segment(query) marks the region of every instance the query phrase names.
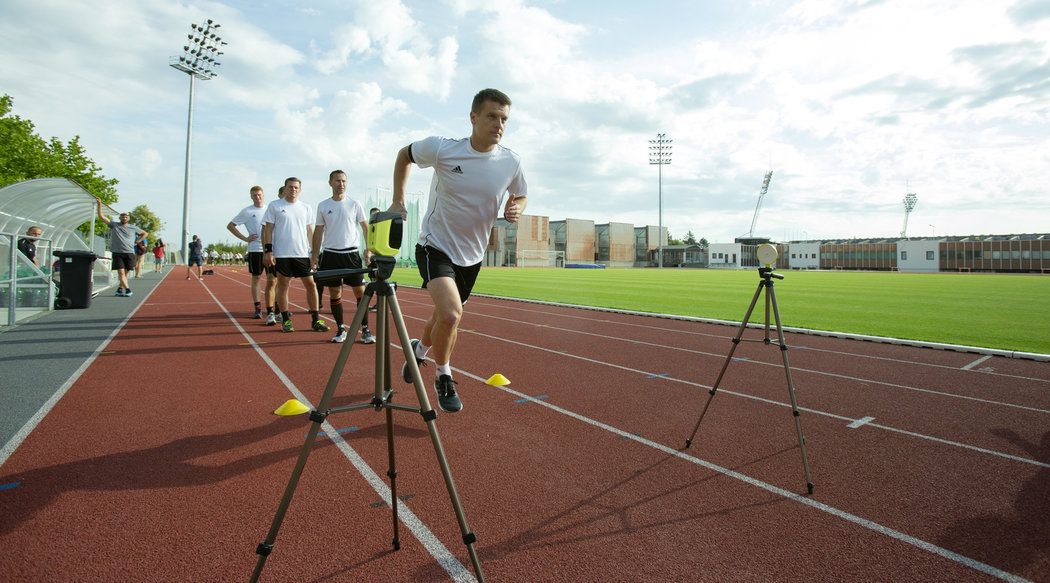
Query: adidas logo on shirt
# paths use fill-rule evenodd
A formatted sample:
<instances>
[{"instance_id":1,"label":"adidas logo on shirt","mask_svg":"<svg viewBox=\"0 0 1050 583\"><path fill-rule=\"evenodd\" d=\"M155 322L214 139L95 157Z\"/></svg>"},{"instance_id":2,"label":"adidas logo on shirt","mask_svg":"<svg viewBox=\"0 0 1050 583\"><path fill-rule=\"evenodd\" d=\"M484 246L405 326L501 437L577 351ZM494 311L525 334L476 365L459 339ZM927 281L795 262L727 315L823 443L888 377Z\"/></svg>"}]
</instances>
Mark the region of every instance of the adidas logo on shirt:
<instances>
[{"instance_id":1,"label":"adidas logo on shirt","mask_svg":"<svg viewBox=\"0 0 1050 583\"><path fill-rule=\"evenodd\" d=\"M451 171L452 173L463 174L463 171L461 167L457 165Z\"/></svg>"}]
</instances>

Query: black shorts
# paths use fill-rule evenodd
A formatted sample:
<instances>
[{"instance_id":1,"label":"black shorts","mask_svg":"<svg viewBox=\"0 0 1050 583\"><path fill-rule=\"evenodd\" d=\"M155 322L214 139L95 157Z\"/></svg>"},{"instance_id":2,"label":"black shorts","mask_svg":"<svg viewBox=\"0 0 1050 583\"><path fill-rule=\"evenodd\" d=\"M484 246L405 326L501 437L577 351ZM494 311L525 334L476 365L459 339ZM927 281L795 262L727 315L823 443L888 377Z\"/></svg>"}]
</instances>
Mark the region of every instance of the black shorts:
<instances>
[{"instance_id":1,"label":"black shorts","mask_svg":"<svg viewBox=\"0 0 1050 583\"><path fill-rule=\"evenodd\" d=\"M136 258L134 253L112 253L112 263L111 270L118 270L122 269L129 270L134 269L136 262Z\"/></svg>"},{"instance_id":2,"label":"black shorts","mask_svg":"<svg viewBox=\"0 0 1050 583\"><path fill-rule=\"evenodd\" d=\"M247 264L249 273L254 276L262 275L264 269L263 264L264 252L248 252ZM266 267L265 270L270 275L276 275L275 267Z\"/></svg>"},{"instance_id":3,"label":"black shorts","mask_svg":"<svg viewBox=\"0 0 1050 583\"><path fill-rule=\"evenodd\" d=\"M461 303L465 304L472 290L481 267L481 262L471 266L464 267L456 265L446 254L436 248L416 244L416 257L418 269L423 280L423 288L426 288L429 281L438 277L448 277L453 278L460 295Z\"/></svg>"},{"instance_id":4,"label":"black shorts","mask_svg":"<svg viewBox=\"0 0 1050 583\"><path fill-rule=\"evenodd\" d=\"M362 260L360 254L356 251L345 253L339 253L326 251L321 254L319 261L318 271L333 269L362 269ZM343 284L355 287L364 285L364 273L358 273L332 279L318 279L317 284L326 287L337 287Z\"/></svg>"},{"instance_id":5,"label":"black shorts","mask_svg":"<svg viewBox=\"0 0 1050 583\"><path fill-rule=\"evenodd\" d=\"M276 264L275 269L278 274L287 277L306 277L311 275L311 263L309 258L304 257L302 258L276 258Z\"/></svg>"},{"instance_id":6,"label":"black shorts","mask_svg":"<svg viewBox=\"0 0 1050 583\"><path fill-rule=\"evenodd\" d=\"M193 265L202 266L202 256L193 256L191 255L187 264L188 267Z\"/></svg>"}]
</instances>

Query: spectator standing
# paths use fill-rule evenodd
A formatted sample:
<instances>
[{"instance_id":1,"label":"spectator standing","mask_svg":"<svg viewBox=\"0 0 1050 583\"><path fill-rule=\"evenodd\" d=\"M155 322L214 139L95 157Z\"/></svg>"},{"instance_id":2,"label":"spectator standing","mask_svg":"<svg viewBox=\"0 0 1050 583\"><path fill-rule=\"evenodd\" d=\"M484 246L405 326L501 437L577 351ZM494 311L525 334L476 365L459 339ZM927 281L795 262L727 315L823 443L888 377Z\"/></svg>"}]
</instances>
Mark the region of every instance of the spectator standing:
<instances>
[{"instance_id":1,"label":"spectator standing","mask_svg":"<svg viewBox=\"0 0 1050 583\"><path fill-rule=\"evenodd\" d=\"M115 295L119 297L129 297L133 294L128 282L128 272L134 269L136 264L135 247L137 243L147 237L148 233L129 223L130 217L128 213L120 213L118 221L113 221L103 215L101 199L96 198L98 219L109 227L111 236L110 247L112 258L112 269L118 272L118 288Z\"/></svg>"}]
</instances>

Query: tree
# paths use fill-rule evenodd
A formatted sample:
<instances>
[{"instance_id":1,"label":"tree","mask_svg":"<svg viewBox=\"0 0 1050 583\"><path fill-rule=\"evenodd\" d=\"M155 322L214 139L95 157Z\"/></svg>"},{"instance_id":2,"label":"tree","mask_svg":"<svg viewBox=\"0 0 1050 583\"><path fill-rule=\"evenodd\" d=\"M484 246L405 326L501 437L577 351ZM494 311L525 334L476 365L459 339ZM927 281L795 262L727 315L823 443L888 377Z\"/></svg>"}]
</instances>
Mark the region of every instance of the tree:
<instances>
[{"instance_id":1,"label":"tree","mask_svg":"<svg viewBox=\"0 0 1050 583\"><path fill-rule=\"evenodd\" d=\"M163 223L144 203L137 206L129 212L129 222L149 233L155 238L157 233L163 229Z\"/></svg>"},{"instance_id":2,"label":"tree","mask_svg":"<svg viewBox=\"0 0 1050 583\"><path fill-rule=\"evenodd\" d=\"M709 243L707 239L705 238L701 238L698 243L701 247L705 248L709 248Z\"/></svg>"},{"instance_id":3,"label":"tree","mask_svg":"<svg viewBox=\"0 0 1050 583\"><path fill-rule=\"evenodd\" d=\"M86 155L78 134L66 144L54 136L47 142L35 132L35 126L31 121L12 114L14 100L7 94L0 96L0 147L0 187L35 178L67 178L107 204L114 204L118 199L116 188L118 180L104 176L100 167ZM96 234L106 230L103 225L96 225ZM87 234L87 223L80 228L82 233Z\"/></svg>"},{"instance_id":4,"label":"tree","mask_svg":"<svg viewBox=\"0 0 1050 583\"><path fill-rule=\"evenodd\" d=\"M694 234L693 234L691 230L688 230L684 242L685 244L694 245L698 244Z\"/></svg>"}]
</instances>

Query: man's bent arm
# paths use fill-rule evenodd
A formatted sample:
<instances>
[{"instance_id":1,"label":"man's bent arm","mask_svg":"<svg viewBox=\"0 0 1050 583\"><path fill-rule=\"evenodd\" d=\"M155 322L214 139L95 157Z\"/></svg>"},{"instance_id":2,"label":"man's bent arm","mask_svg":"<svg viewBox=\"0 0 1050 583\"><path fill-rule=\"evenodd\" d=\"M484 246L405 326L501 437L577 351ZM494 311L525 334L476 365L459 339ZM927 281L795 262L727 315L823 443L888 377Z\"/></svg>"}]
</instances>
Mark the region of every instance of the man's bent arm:
<instances>
[{"instance_id":1,"label":"man's bent arm","mask_svg":"<svg viewBox=\"0 0 1050 583\"><path fill-rule=\"evenodd\" d=\"M251 242L250 238L243 236L235 223L231 222L227 226L227 230L240 240L247 242Z\"/></svg>"},{"instance_id":2,"label":"man's bent arm","mask_svg":"<svg viewBox=\"0 0 1050 583\"><path fill-rule=\"evenodd\" d=\"M406 213L405 198L405 192L412 162L410 155L410 151L411 145L402 148L398 153L395 162L393 177L393 186L392 203L389 211Z\"/></svg>"}]
</instances>

